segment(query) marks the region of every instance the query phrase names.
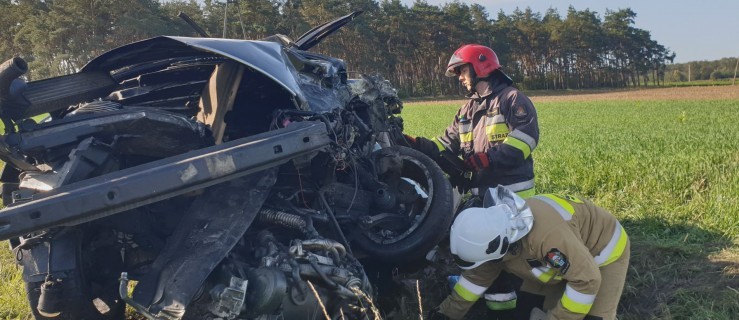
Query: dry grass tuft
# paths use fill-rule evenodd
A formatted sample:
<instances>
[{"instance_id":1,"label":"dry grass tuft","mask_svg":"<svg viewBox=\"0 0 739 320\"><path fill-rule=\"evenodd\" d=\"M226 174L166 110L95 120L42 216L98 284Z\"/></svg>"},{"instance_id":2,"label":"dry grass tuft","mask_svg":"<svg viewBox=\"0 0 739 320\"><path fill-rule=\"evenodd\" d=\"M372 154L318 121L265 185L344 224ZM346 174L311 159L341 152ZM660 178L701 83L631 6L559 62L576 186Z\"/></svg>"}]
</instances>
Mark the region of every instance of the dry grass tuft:
<instances>
[{"instance_id":1,"label":"dry grass tuft","mask_svg":"<svg viewBox=\"0 0 739 320\"><path fill-rule=\"evenodd\" d=\"M416 289L418 301L419 309L419 319L422 320L423 320L423 316L424 312L423 313L422 299L420 289L419 280L416 280Z\"/></svg>"},{"instance_id":2,"label":"dry grass tuft","mask_svg":"<svg viewBox=\"0 0 739 320\"><path fill-rule=\"evenodd\" d=\"M352 287L352 291L356 294L359 299L360 303L362 303L363 298L367 300L367 301L370 305L370 310L373 312L374 316L374 320L382 320L379 309L375 306L373 299L364 292L358 288Z\"/></svg>"},{"instance_id":3,"label":"dry grass tuft","mask_svg":"<svg viewBox=\"0 0 739 320\"><path fill-rule=\"evenodd\" d=\"M326 320L331 320L330 316L328 314L324 304L311 281L307 281L307 282L311 289L314 295L318 301L324 314L326 318Z\"/></svg>"}]
</instances>

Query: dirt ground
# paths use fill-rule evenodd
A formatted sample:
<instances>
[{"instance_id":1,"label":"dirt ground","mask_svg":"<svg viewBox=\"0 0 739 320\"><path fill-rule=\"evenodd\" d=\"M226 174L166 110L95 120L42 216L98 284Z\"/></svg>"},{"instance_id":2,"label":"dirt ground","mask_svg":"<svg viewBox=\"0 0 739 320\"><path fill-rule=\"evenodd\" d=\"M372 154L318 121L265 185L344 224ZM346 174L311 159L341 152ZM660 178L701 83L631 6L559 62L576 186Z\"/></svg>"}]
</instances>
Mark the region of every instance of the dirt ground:
<instances>
[{"instance_id":1,"label":"dirt ground","mask_svg":"<svg viewBox=\"0 0 739 320\"><path fill-rule=\"evenodd\" d=\"M569 101L616 100L710 100L739 99L739 85L734 86L714 86L692 87L659 88L643 89L633 89L601 91L576 91L551 94L532 92L531 96L534 102L548 102Z\"/></svg>"},{"instance_id":2,"label":"dirt ground","mask_svg":"<svg viewBox=\"0 0 739 320\"><path fill-rule=\"evenodd\" d=\"M608 90L578 90L556 91L532 91L522 90L531 98L534 103L545 102L576 101L589 101L600 100L604 101L619 100L644 100L648 101L659 100L710 100L739 99L739 84L732 86L728 85L722 86L707 86L685 87L660 88ZM461 99L449 99L448 102L456 102L461 101ZM446 101L441 99L439 102Z\"/></svg>"}]
</instances>

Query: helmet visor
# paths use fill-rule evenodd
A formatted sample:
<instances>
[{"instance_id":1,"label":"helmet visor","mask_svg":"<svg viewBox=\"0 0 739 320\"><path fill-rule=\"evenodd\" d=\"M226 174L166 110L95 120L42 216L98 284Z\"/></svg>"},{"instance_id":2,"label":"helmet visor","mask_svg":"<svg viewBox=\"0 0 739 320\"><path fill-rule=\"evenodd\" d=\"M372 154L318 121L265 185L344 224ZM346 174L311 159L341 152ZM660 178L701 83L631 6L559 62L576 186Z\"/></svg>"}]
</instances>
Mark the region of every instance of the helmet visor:
<instances>
[{"instance_id":1,"label":"helmet visor","mask_svg":"<svg viewBox=\"0 0 739 320\"><path fill-rule=\"evenodd\" d=\"M462 65L466 63L462 58L455 54L450 58L445 74L448 77L454 77L459 75L459 71L458 68L462 66Z\"/></svg>"}]
</instances>

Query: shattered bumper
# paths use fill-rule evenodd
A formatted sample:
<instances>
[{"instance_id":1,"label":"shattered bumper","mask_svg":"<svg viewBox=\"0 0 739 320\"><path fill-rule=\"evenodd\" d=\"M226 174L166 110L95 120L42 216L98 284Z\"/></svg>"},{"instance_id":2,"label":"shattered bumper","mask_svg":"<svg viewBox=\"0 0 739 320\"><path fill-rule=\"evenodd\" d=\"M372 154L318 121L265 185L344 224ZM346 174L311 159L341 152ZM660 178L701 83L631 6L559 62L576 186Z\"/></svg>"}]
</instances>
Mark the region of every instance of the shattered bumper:
<instances>
[{"instance_id":1,"label":"shattered bumper","mask_svg":"<svg viewBox=\"0 0 739 320\"><path fill-rule=\"evenodd\" d=\"M90 221L183 194L282 164L296 157L310 154L327 146L330 141L324 124L319 122L300 122L284 128L167 158L67 185L40 195L37 199L0 210L0 241L26 234L36 230L60 226L71 226Z\"/></svg>"}]
</instances>

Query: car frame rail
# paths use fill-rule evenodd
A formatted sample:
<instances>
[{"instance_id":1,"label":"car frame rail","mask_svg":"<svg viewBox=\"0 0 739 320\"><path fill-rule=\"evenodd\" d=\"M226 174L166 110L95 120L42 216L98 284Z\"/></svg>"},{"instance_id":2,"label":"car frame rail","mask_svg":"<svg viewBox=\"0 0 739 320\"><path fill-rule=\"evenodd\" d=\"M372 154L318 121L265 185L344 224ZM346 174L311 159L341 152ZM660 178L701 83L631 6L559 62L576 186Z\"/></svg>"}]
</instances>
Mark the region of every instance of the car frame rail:
<instances>
[{"instance_id":1,"label":"car frame rail","mask_svg":"<svg viewBox=\"0 0 739 320\"><path fill-rule=\"evenodd\" d=\"M73 226L183 194L283 164L297 157L310 155L328 146L331 141L325 125L320 122L307 121L294 123L287 127L166 158L70 184L48 192L37 194L35 199L10 206L0 211L0 240L5 240L43 229L61 226Z\"/></svg>"}]
</instances>

